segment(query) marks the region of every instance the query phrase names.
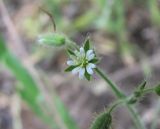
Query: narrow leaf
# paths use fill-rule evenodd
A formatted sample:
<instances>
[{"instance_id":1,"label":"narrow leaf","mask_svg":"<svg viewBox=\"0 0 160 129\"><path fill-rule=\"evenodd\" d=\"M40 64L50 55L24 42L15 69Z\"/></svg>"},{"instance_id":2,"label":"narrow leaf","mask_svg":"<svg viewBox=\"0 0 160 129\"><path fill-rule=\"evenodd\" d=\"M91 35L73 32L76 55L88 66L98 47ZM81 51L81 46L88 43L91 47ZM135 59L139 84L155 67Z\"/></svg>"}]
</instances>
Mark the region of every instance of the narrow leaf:
<instances>
[{"instance_id":1,"label":"narrow leaf","mask_svg":"<svg viewBox=\"0 0 160 129\"><path fill-rule=\"evenodd\" d=\"M4 41L1 35L0 36L0 56L1 58L6 51L6 46Z\"/></svg>"},{"instance_id":2,"label":"narrow leaf","mask_svg":"<svg viewBox=\"0 0 160 129\"><path fill-rule=\"evenodd\" d=\"M85 76L88 81L90 81L91 77L91 75L87 73L86 69L85 71Z\"/></svg>"},{"instance_id":3,"label":"narrow leaf","mask_svg":"<svg viewBox=\"0 0 160 129\"><path fill-rule=\"evenodd\" d=\"M64 70L66 71L64 72L69 72L73 70L73 69L77 67L78 66L70 66Z\"/></svg>"},{"instance_id":4,"label":"narrow leaf","mask_svg":"<svg viewBox=\"0 0 160 129\"><path fill-rule=\"evenodd\" d=\"M84 45L84 50L87 52L90 48L90 39L91 38L87 37L85 42Z\"/></svg>"},{"instance_id":5,"label":"narrow leaf","mask_svg":"<svg viewBox=\"0 0 160 129\"><path fill-rule=\"evenodd\" d=\"M77 124L76 123L70 115L68 110L63 103L59 97L59 95L58 97L55 93L54 98L54 100L56 108L63 121L67 127L69 129L78 129Z\"/></svg>"},{"instance_id":6,"label":"narrow leaf","mask_svg":"<svg viewBox=\"0 0 160 129\"><path fill-rule=\"evenodd\" d=\"M93 63L97 63L99 60L96 58L95 58L90 61L88 62Z\"/></svg>"},{"instance_id":7,"label":"narrow leaf","mask_svg":"<svg viewBox=\"0 0 160 129\"><path fill-rule=\"evenodd\" d=\"M75 56L75 53L69 49L67 49L67 53L69 54L70 57L70 55Z\"/></svg>"}]
</instances>

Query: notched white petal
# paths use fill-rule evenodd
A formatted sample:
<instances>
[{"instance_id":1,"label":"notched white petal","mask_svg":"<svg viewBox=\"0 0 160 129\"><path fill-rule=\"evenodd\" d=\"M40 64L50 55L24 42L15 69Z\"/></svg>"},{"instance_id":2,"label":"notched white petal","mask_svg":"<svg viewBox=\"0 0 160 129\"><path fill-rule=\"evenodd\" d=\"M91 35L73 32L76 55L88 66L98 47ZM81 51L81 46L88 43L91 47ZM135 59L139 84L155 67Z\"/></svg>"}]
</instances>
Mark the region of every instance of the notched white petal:
<instances>
[{"instance_id":1,"label":"notched white petal","mask_svg":"<svg viewBox=\"0 0 160 129\"><path fill-rule=\"evenodd\" d=\"M92 75L93 73L93 72L92 68L87 65L86 69L88 73L88 74Z\"/></svg>"},{"instance_id":2,"label":"notched white petal","mask_svg":"<svg viewBox=\"0 0 160 129\"><path fill-rule=\"evenodd\" d=\"M81 67L77 67L72 70L72 74L74 74L74 75L78 73Z\"/></svg>"},{"instance_id":3,"label":"notched white petal","mask_svg":"<svg viewBox=\"0 0 160 129\"><path fill-rule=\"evenodd\" d=\"M67 63L67 65L72 66L70 65L74 65L74 61L70 60L68 60Z\"/></svg>"},{"instance_id":4,"label":"notched white petal","mask_svg":"<svg viewBox=\"0 0 160 129\"><path fill-rule=\"evenodd\" d=\"M87 64L92 68L96 68L96 65L92 63Z\"/></svg>"},{"instance_id":5,"label":"notched white petal","mask_svg":"<svg viewBox=\"0 0 160 129\"><path fill-rule=\"evenodd\" d=\"M85 68L81 68L79 71L79 78L82 79L84 78L85 70Z\"/></svg>"},{"instance_id":6,"label":"notched white petal","mask_svg":"<svg viewBox=\"0 0 160 129\"><path fill-rule=\"evenodd\" d=\"M81 47L80 50L79 54L81 54L78 56L83 57L85 56L85 52L83 47Z\"/></svg>"},{"instance_id":7,"label":"notched white petal","mask_svg":"<svg viewBox=\"0 0 160 129\"><path fill-rule=\"evenodd\" d=\"M84 53L85 52L83 47L80 48L80 53Z\"/></svg>"},{"instance_id":8,"label":"notched white petal","mask_svg":"<svg viewBox=\"0 0 160 129\"><path fill-rule=\"evenodd\" d=\"M87 72L91 75L93 74L93 68L96 68L96 65L92 63L89 63L86 67Z\"/></svg>"},{"instance_id":9,"label":"notched white petal","mask_svg":"<svg viewBox=\"0 0 160 129\"><path fill-rule=\"evenodd\" d=\"M93 50L88 50L86 54L86 56L90 56L89 55L93 54Z\"/></svg>"},{"instance_id":10,"label":"notched white petal","mask_svg":"<svg viewBox=\"0 0 160 129\"><path fill-rule=\"evenodd\" d=\"M87 56L86 57L88 61L92 60L95 56L95 54L89 54L91 55Z\"/></svg>"}]
</instances>

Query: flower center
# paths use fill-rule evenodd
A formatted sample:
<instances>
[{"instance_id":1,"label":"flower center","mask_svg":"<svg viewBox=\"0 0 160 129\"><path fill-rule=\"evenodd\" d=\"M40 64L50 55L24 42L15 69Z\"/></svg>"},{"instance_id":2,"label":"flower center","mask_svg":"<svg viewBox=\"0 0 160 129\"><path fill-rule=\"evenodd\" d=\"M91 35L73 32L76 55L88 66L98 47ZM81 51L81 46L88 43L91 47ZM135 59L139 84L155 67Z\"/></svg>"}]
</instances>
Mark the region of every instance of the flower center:
<instances>
[{"instance_id":1,"label":"flower center","mask_svg":"<svg viewBox=\"0 0 160 129\"><path fill-rule=\"evenodd\" d=\"M88 60L85 58L84 57L81 65L82 67L86 67L87 63L88 65Z\"/></svg>"}]
</instances>

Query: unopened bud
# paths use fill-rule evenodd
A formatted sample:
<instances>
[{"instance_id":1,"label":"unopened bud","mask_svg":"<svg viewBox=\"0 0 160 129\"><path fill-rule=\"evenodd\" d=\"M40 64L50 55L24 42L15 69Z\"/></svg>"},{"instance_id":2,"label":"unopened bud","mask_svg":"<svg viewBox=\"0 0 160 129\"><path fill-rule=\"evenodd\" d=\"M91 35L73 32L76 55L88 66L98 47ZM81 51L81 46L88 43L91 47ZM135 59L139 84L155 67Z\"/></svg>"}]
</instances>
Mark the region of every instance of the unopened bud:
<instances>
[{"instance_id":1,"label":"unopened bud","mask_svg":"<svg viewBox=\"0 0 160 129\"><path fill-rule=\"evenodd\" d=\"M95 120L91 127L91 129L109 129L111 127L112 121L112 117L110 113L106 112L101 114L95 119Z\"/></svg>"},{"instance_id":2,"label":"unopened bud","mask_svg":"<svg viewBox=\"0 0 160 129\"><path fill-rule=\"evenodd\" d=\"M65 44L65 36L63 34L53 33L48 33L50 34L45 34L38 37L38 42L43 45L51 46L55 47L53 46L61 46Z\"/></svg>"}]
</instances>

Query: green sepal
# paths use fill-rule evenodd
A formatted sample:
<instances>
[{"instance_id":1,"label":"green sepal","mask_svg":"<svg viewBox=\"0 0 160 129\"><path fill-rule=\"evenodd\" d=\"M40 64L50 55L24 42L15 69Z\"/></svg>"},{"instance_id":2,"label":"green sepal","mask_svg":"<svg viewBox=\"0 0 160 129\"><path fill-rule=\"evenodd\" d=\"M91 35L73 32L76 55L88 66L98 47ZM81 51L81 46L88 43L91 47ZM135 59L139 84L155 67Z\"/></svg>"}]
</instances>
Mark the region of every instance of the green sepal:
<instances>
[{"instance_id":1,"label":"green sepal","mask_svg":"<svg viewBox=\"0 0 160 129\"><path fill-rule=\"evenodd\" d=\"M73 55L71 56L76 56L74 52L72 50L68 49L67 48L67 52L69 56Z\"/></svg>"},{"instance_id":2,"label":"green sepal","mask_svg":"<svg viewBox=\"0 0 160 129\"><path fill-rule=\"evenodd\" d=\"M159 85L155 87L155 90L156 94L160 96L160 83Z\"/></svg>"},{"instance_id":3,"label":"green sepal","mask_svg":"<svg viewBox=\"0 0 160 129\"><path fill-rule=\"evenodd\" d=\"M92 80L91 79L91 75L89 74L88 73L85 69L85 76L88 81Z\"/></svg>"},{"instance_id":4,"label":"green sepal","mask_svg":"<svg viewBox=\"0 0 160 129\"><path fill-rule=\"evenodd\" d=\"M64 70L66 71L64 72L69 72L73 70L73 69L77 67L78 66L70 66Z\"/></svg>"},{"instance_id":5,"label":"green sepal","mask_svg":"<svg viewBox=\"0 0 160 129\"><path fill-rule=\"evenodd\" d=\"M84 43L84 49L86 53L90 48L90 39L91 38L87 37Z\"/></svg>"},{"instance_id":6,"label":"green sepal","mask_svg":"<svg viewBox=\"0 0 160 129\"><path fill-rule=\"evenodd\" d=\"M96 58L95 58L90 61L88 62L93 63L98 63L99 60Z\"/></svg>"}]
</instances>

